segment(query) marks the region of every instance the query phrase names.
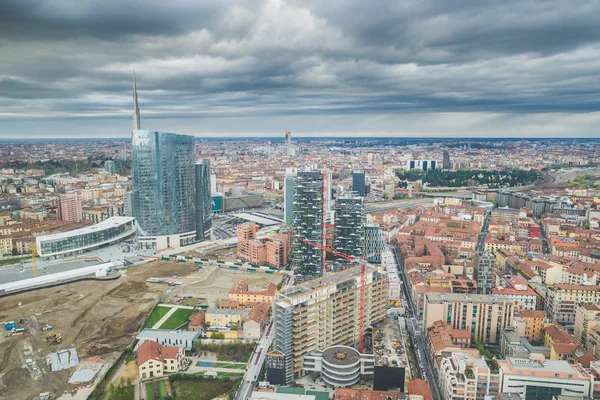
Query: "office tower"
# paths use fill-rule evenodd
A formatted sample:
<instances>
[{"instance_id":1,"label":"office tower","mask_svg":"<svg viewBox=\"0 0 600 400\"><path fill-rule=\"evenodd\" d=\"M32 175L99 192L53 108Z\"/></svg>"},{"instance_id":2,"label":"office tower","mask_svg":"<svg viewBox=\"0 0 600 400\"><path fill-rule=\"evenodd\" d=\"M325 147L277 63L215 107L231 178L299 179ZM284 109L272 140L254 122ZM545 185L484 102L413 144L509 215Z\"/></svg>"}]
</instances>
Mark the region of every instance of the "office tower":
<instances>
[{"instance_id":1,"label":"office tower","mask_svg":"<svg viewBox=\"0 0 600 400\"><path fill-rule=\"evenodd\" d=\"M450 156L448 151L443 151L443 169L448 170L452 169L452 166L450 160Z\"/></svg>"},{"instance_id":2,"label":"office tower","mask_svg":"<svg viewBox=\"0 0 600 400\"><path fill-rule=\"evenodd\" d=\"M365 221L363 200L359 197L347 197L337 199L335 209L334 248L337 251L356 256L364 255L365 239L364 231ZM339 262L345 263L344 258L339 258Z\"/></svg>"},{"instance_id":3,"label":"office tower","mask_svg":"<svg viewBox=\"0 0 600 400\"><path fill-rule=\"evenodd\" d=\"M326 202L326 210L330 212L333 208L332 186L332 182L333 178L331 172L327 171L325 179L326 179L325 184L325 192L324 194Z\"/></svg>"},{"instance_id":4,"label":"office tower","mask_svg":"<svg viewBox=\"0 0 600 400\"><path fill-rule=\"evenodd\" d=\"M291 141L292 133L288 131L286 131L285 134L285 138L286 154L290 156L294 156L295 154L295 152Z\"/></svg>"},{"instance_id":5,"label":"office tower","mask_svg":"<svg viewBox=\"0 0 600 400\"><path fill-rule=\"evenodd\" d=\"M290 168L286 168L286 173L284 179L284 218L286 224L293 224L294 197L294 187L297 174L297 169L292 167Z\"/></svg>"},{"instance_id":6,"label":"office tower","mask_svg":"<svg viewBox=\"0 0 600 400\"><path fill-rule=\"evenodd\" d=\"M195 165L195 180L196 194L195 198L196 218L196 241L202 241L210 239L212 226L212 199L210 187L210 162L208 159L204 159Z\"/></svg>"},{"instance_id":7,"label":"office tower","mask_svg":"<svg viewBox=\"0 0 600 400\"><path fill-rule=\"evenodd\" d=\"M272 349L267 358L267 375L271 383L290 385L294 379L302 374L305 356L316 350L322 350L334 345L343 345L356 346L359 336L360 267L353 267L317 280L311 280L283 290L276 295L273 309L275 334ZM384 319L387 311L387 279L385 274L381 274L373 267L367 265L365 274L364 311L365 328Z\"/></svg>"},{"instance_id":8,"label":"office tower","mask_svg":"<svg viewBox=\"0 0 600 400\"><path fill-rule=\"evenodd\" d=\"M320 244L323 242L323 175L321 172L298 172L294 187L294 199L293 222L295 231L294 236L294 252L293 259L296 264L296 272L299 276L300 280L322 276L322 250L301 241L302 238Z\"/></svg>"},{"instance_id":9,"label":"office tower","mask_svg":"<svg viewBox=\"0 0 600 400\"><path fill-rule=\"evenodd\" d=\"M72 222L80 222L83 218L82 200L77 193L68 193L59 196L59 202L57 210L57 218L60 220Z\"/></svg>"},{"instance_id":10,"label":"office tower","mask_svg":"<svg viewBox=\"0 0 600 400\"><path fill-rule=\"evenodd\" d=\"M133 192L129 191L125 193L124 200L124 215L127 216L132 217L133 215L133 206L132 201L133 203L132 194L132 193Z\"/></svg>"},{"instance_id":11,"label":"office tower","mask_svg":"<svg viewBox=\"0 0 600 400\"><path fill-rule=\"evenodd\" d=\"M356 195L361 196L366 196L366 185L365 170L354 170L352 174L352 190Z\"/></svg>"},{"instance_id":12,"label":"office tower","mask_svg":"<svg viewBox=\"0 0 600 400\"><path fill-rule=\"evenodd\" d=\"M477 281L477 294L492 294L492 290L494 285L493 278L494 280L494 273L496 264L496 260L495 256L491 253L486 252L482 254L477 254L475 261L475 278Z\"/></svg>"},{"instance_id":13,"label":"office tower","mask_svg":"<svg viewBox=\"0 0 600 400\"><path fill-rule=\"evenodd\" d=\"M138 105L138 99L136 86L136 82L135 71L133 73L133 105L134 109L133 120L133 125L132 129L135 130L140 130L140 111Z\"/></svg>"},{"instance_id":14,"label":"office tower","mask_svg":"<svg viewBox=\"0 0 600 400\"><path fill-rule=\"evenodd\" d=\"M195 179L194 137L185 135L142 130L133 131L132 150L133 213L138 225L139 243L142 248L152 249L175 248L191 244L196 240L196 225L195 198L196 194Z\"/></svg>"},{"instance_id":15,"label":"office tower","mask_svg":"<svg viewBox=\"0 0 600 400\"><path fill-rule=\"evenodd\" d=\"M384 237L379 225L375 223L370 223L365 225L364 233L365 235L365 254L369 262L377 263L381 263L381 254L385 249L386 246Z\"/></svg>"},{"instance_id":16,"label":"office tower","mask_svg":"<svg viewBox=\"0 0 600 400\"><path fill-rule=\"evenodd\" d=\"M407 161L407 169L421 169L424 171L437 169L437 161L435 160L411 160Z\"/></svg>"},{"instance_id":17,"label":"office tower","mask_svg":"<svg viewBox=\"0 0 600 400\"><path fill-rule=\"evenodd\" d=\"M109 173L114 174L116 170L116 166L114 161L112 160L106 160L104 163L104 170Z\"/></svg>"},{"instance_id":18,"label":"office tower","mask_svg":"<svg viewBox=\"0 0 600 400\"><path fill-rule=\"evenodd\" d=\"M210 177L210 190L212 194L216 193L218 192L217 187L217 183L216 174L211 174Z\"/></svg>"},{"instance_id":19,"label":"office tower","mask_svg":"<svg viewBox=\"0 0 600 400\"><path fill-rule=\"evenodd\" d=\"M500 343L501 333L507 326L511 326L514 313L514 303L505 296L499 295L495 296L476 294L472 295L449 293L436 293L430 292L425 294L425 299L423 319L425 330L434 326L437 321L441 321L443 325L449 325L455 329L465 329L469 331L470 336L480 340L484 343Z\"/></svg>"}]
</instances>

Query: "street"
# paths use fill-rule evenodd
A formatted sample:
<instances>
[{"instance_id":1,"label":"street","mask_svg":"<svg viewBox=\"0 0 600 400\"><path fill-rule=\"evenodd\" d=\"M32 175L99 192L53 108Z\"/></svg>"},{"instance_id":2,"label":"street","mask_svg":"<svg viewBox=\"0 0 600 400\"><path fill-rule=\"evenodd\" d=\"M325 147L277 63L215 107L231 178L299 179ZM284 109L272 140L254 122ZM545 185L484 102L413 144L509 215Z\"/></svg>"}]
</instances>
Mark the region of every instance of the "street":
<instances>
[{"instance_id":1,"label":"street","mask_svg":"<svg viewBox=\"0 0 600 400\"><path fill-rule=\"evenodd\" d=\"M434 400L441 400L442 398L432 363L426 351L427 347L425 342L425 335L421 320L417 318L417 311L413 300L410 294L404 269L403 258L394 244L393 249L396 259L398 267L398 273L402 282L403 294L403 304L408 305L409 317L406 319L409 332L415 353L415 357L418 361L419 367L413 375L419 376L428 382L430 386Z\"/></svg>"},{"instance_id":2,"label":"street","mask_svg":"<svg viewBox=\"0 0 600 400\"><path fill-rule=\"evenodd\" d=\"M241 383L235 398L237 400L244 400L249 398L254 388L254 386L258 378L266 357L267 352L270 347L274 337L273 320L271 320L269 324L265 329L266 334L261 338L257 344L254 352L248 363L248 368Z\"/></svg>"}]
</instances>

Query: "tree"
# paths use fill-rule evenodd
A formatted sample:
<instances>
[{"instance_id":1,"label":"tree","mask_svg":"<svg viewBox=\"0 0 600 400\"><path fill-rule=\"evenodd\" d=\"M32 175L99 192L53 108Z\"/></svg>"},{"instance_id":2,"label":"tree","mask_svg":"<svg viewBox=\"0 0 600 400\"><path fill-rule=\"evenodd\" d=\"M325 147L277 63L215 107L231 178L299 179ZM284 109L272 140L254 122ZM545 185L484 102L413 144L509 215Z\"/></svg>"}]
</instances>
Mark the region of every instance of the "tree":
<instances>
[{"instance_id":1,"label":"tree","mask_svg":"<svg viewBox=\"0 0 600 400\"><path fill-rule=\"evenodd\" d=\"M383 198L386 200L388 200L389 196L387 192L383 192Z\"/></svg>"},{"instance_id":2,"label":"tree","mask_svg":"<svg viewBox=\"0 0 600 400\"><path fill-rule=\"evenodd\" d=\"M19 254L19 252L17 248L15 247L13 247L12 250L12 255L15 256Z\"/></svg>"}]
</instances>

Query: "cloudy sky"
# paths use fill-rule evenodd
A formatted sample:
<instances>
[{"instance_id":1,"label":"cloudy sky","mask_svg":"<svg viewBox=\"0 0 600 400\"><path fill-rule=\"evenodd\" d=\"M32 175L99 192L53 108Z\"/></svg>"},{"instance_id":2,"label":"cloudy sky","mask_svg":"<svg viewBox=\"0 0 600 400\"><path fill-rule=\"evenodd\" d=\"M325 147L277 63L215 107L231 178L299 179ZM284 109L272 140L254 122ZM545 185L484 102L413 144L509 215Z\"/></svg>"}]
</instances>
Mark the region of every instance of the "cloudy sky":
<instances>
[{"instance_id":1,"label":"cloudy sky","mask_svg":"<svg viewBox=\"0 0 600 400\"><path fill-rule=\"evenodd\" d=\"M439 1L425 0L135 0L0 0L0 137L128 137L131 131L132 71L136 70L143 128L210 136L281 135L287 129L299 135L529 137L600 136L600 2L572 0Z\"/></svg>"}]
</instances>

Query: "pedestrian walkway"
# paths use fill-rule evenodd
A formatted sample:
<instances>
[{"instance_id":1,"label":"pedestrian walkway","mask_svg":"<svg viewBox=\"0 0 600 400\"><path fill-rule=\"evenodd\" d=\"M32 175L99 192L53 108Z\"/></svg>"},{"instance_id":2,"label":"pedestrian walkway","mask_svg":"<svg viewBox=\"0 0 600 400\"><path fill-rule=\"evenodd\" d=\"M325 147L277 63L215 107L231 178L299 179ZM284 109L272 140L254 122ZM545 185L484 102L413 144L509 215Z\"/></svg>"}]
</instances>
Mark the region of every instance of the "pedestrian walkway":
<instances>
[{"instance_id":1,"label":"pedestrian walkway","mask_svg":"<svg viewBox=\"0 0 600 400\"><path fill-rule=\"evenodd\" d=\"M177 307L171 307L171 308L157 323L152 326L152 329L159 329L169 318L177 309Z\"/></svg>"}]
</instances>

